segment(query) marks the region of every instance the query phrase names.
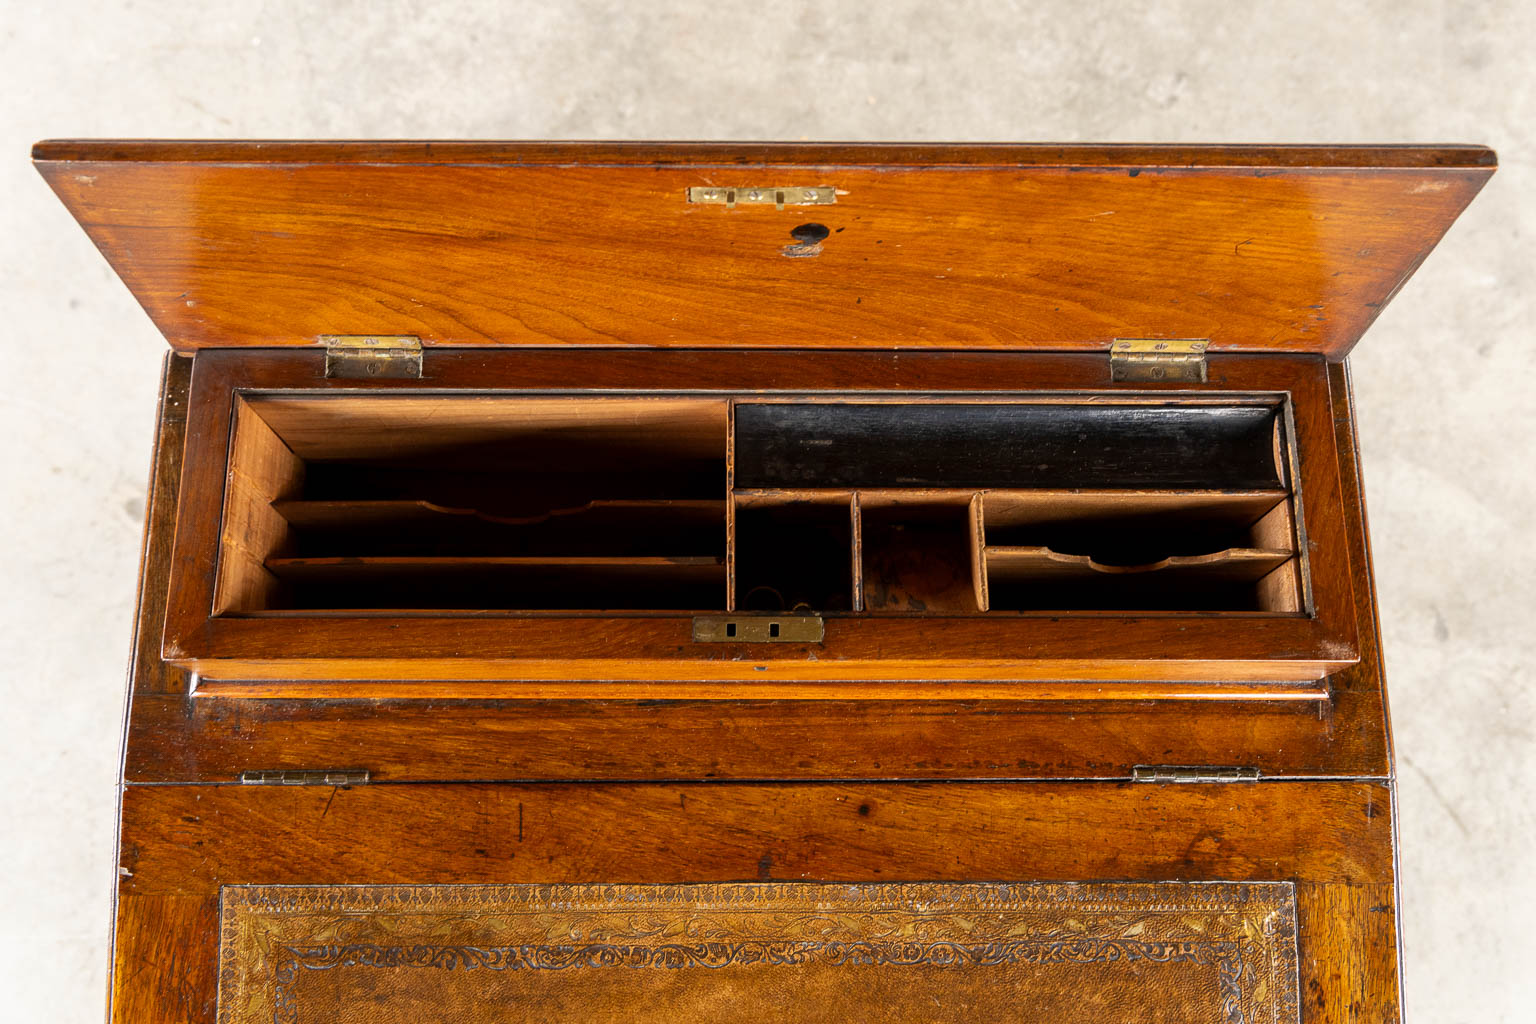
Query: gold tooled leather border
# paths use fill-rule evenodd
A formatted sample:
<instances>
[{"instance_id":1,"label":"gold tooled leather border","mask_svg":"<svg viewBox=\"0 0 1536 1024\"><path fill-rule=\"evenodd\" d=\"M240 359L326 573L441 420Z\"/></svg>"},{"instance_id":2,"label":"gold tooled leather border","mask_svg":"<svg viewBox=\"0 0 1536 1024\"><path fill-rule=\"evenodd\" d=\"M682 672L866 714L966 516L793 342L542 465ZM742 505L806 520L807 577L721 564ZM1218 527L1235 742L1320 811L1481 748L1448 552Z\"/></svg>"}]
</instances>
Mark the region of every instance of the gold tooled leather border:
<instances>
[{"instance_id":1,"label":"gold tooled leather border","mask_svg":"<svg viewBox=\"0 0 1536 1024\"><path fill-rule=\"evenodd\" d=\"M1089 964L1107 961L1210 964L1218 970L1223 1024L1297 1024L1299 1011L1296 915L1292 883L921 883L841 884L767 882L655 885L226 886L221 891L218 1024L289 1024L299 1018L291 985L301 972L357 967L588 970L612 967L670 969L825 962L888 966Z\"/></svg>"}]
</instances>

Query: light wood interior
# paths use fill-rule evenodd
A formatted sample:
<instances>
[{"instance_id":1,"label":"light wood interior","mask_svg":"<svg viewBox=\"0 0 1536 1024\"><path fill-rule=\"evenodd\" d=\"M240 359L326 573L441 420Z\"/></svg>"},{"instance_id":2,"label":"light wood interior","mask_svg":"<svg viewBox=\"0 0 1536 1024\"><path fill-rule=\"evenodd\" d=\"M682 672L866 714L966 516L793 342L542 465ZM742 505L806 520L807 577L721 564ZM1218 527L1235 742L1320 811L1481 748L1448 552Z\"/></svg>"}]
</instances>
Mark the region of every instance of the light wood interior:
<instances>
[{"instance_id":1,"label":"light wood interior","mask_svg":"<svg viewBox=\"0 0 1536 1024\"><path fill-rule=\"evenodd\" d=\"M981 548L990 610L1040 610L1060 608L1119 610L1128 602L1143 610L1299 612L1302 607L1291 495L1284 489L1208 492L1103 491L1099 492L986 492L980 498Z\"/></svg>"},{"instance_id":2,"label":"light wood interior","mask_svg":"<svg viewBox=\"0 0 1536 1024\"><path fill-rule=\"evenodd\" d=\"M261 610L281 602L282 585L278 576L267 569L266 560L290 550L293 529L274 504L294 498L300 493L304 476L304 463L247 403L238 403L226 488L226 503L220 539L220 555L214 614Z\"/></svg>"},{"instance_id":3,"label":"light wood interior","mask_svg":"<svg viewBox=\"0 0 1536 1024\"><path fill-rule=\"evenodd\" d=\"M276 393L245 395L237 403L214 613L226 615L377 614L807 612L870 615L1306 613L1305 569L1283 417L1274 401L1120 402L905 400L886 402L709 397Z\"/></svg>"}]
</instances>

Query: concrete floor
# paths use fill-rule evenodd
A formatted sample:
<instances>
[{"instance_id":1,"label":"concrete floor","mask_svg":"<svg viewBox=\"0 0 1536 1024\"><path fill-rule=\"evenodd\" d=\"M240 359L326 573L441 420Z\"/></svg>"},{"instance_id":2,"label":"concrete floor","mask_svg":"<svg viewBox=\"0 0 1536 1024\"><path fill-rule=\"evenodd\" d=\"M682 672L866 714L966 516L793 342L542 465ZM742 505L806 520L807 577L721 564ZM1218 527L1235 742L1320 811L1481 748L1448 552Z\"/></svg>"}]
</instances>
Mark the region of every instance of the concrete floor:
<instances>
[{"instance_id":1,"label":"concrete floor","mask_svg":"<svg viewBox=\"0 0 1536 1024\"><path fill-rule=\"evenodd\" d=\"M118 735L156 377L164 342L26 162L28 144L43 136L620 138L1429 142L1484 142L1502 151L1502 171L1372 330L1354 358L1400 773L1406 1010L1420 1021L1519 1022L1533 1017L1536 893L1529 850L1536 833L1528 782L1535 775L1536 503L1532 345L1536 93L1529 61L1536 7L1516 0L1241 5L1225 0L1140 5L952 0L948 3L409 3L402 0L213 4L5 0L0 30L0 182L0 307L11 325L1 402L4 509L0 787L0 985L6 1020L96 1020L103 1011Z\"/></svg>"}]
</instances>

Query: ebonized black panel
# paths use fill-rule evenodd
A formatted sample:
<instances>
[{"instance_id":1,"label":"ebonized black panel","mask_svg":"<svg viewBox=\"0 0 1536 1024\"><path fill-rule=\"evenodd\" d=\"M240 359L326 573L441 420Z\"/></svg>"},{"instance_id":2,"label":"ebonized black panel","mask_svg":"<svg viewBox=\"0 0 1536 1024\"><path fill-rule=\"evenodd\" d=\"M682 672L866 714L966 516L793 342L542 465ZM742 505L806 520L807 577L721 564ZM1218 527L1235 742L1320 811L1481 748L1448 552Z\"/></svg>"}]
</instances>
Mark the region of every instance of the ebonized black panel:
<instances>
[{"instance_id":1,"label":"ebonized black panel","mask_svg":"<svg viewBox=\"0 0 1536 1024\"><path fill-rule=\"evenodd\" d=\"M807 403L741 403L736 410L736 485L741 488L882 487L1260 489L1283 485L1273 445L1278 406L1023 404L857 404Z\"/></svg>"}]
</instances>

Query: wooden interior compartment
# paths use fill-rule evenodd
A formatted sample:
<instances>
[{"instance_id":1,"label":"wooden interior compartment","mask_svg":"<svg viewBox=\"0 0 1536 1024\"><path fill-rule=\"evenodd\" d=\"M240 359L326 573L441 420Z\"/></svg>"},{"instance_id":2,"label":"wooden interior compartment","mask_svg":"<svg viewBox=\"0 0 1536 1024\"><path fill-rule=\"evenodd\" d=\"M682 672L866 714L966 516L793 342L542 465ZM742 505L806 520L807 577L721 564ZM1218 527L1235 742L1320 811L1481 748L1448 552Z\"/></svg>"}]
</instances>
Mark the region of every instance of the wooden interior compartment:
<instances>
[{"instance_id":1,"label":"wooden interior compartment","mask_svg":"<svg viewBox=\"0 0 1536 1024\"><path fill-rule=\"evenodd\" d=\"M322 610L476 610L717 609L725 602L725 472L726 406L724 400L411 395L315 396L269 394L238 400L216 605L219 614L255 615Z\"/></svg>"},{"instance_id":2,"label":"wooden interior compartment","mask_svg":"<svg viewBox=\"0 0 1536 1024\"><path fill-rule=\"evenodd\" d=\"M323 376L323 352L199 353L192 382L188 434L202 447L185 463L162 649L166 660L198 672L198 692L444 695L651 693L726 696L747 682L755 693L825 698L846 685L894 694L899 680L915 694L936 681L963 683L971 694L1080 694L1083 680L1098 680L1092 693L1237 693L1315 699L1314 681L1358 659L1356 622L1341 544L1332 414L1320 363L1307 359L1222 357L1208 386L1110 389L1101 359L1017 354L991 357L697 353L472 353L431 352L430 383L333 381ZM1135 416L1145 410L1198 410L1182 421L1197 457L1169 457L1200 483L1139 482L1123 490L1290 490L1305 478L1305 536L1312 552L1302 613L986 609L985 528L975 513L1000 492L1109 490L1120 449L1104 440L1092 487L1001 486L993 475L966 484L751 488L731 478L732 454L747 469L753 432L730 429L759 405L888 406L896 418L921 419L930 407L1076 405ZM861 519L853 510L894 492L954 507L965 526L976 610L904 612L863 609L857 603ZM694 615L762 611L732 602L754 588L749 542L755 520L769 532L765 561L790 549L815 570L826 633L821 643L709 644L693 639ZM225 458L263 435L258 427L236 441L237 426L255 416L303 473L292 485L265 487L256 505L277 538L250 545L261 566L222 546L240 470ZM837 494L811 516L835 542L823 560L808 557L781 509L749 514L792 493ZM394 594L351 568L350 594L336 593L327 559L438 559L440 563L376 563L399 579ZM708 548L635 541L679 518L698 523ZM624 537L575 550L585 516L630 516L638 518L590 534ZM677 584L663 592L643 577L653 563L639 561L627 584L614 564L579 559L675 560L656 569ZM534 489L507 486L546 438L554 442ZM715 569L688 561L724 555L723 579L696 598L690 582ZM1209 410L1239 408L1245 429L1204 429ZM899 431L865 450L916 450ZM901 390L915 364L935 389ZM533 564L493 559L568 559L568 572ZM463 571L459 557L483 560L480 576ZM526 542L490 545L503 528ZM431 567L429 587L406 577ZM230 586L241 565L252 587ZM738 511L744 519L732 542L729 521ZM540 516L560 525L527 530Z\"/></svg>"},{"instance_id":3,"label":"wooden interior compartment","mask_svg":"<svg viewBox=\"0 0 1536 1024\"><path fill-rule=\"evenodd\" d=\"M1210 611L1296 614L1303 611L1304 548L1297 541L1293 495L1285 489L1244 491L1024 491L988 492L982 496L981 530L988 605L993 610Z\"/></svg>"},{"instance_id":4,"label":"wooden interior compartment","mask_svg":"<svg viewBox=\"0 0 1536 1024\"><path fill-rule=\"evenodd\" d=\"M856 515L851 491L778 491L734 493L735 609L751 612L845 612L857 610Z\"/></svg>"},{"instance_id":5,"label":"wooden interior compartment","mask_svg":"<svg viewBox=\"0 0 1536 1024\"><path fill-rule=\"evenodd\" d=\"M1302 547L1297 544L1285 405L1271 399L1141 400L1063 395L958 402L942 400L865 402L844 399L739 402L735 411L734 466L737 500L776 501L787 495L851 502L855 511L855 609L871 613L968 614L1001 611L1298 614L1304 610Z\"/></svg>"},{"instance_id":6,"label":"wooden interior compartment","mask_svg":"<svg viewBox=\"0 0 1536 1024\"><path fill-rule=\"evenodd\" d=\"M550 611L794 611L971 615L992 611L1300 613L1305 579L1293 516L1282 407L1273 400L1105 400L1100 396L1039 396L991 401L737 400L721 398L257 393L237 398L215 606L219 615L266 616L311 612ZM727 446L734 455L734 487L728 495Z\"/></svg>"},{"instance_id":7,"label":"wooden interior compartment","mask_svg":"<svg viewBox=\"0 0 1536 1024\"><path fill-rule=\"evenodd\" d=\"M976 614L983 610L973 574L972 537L968 524L972 497L970 493L917 492L907 493L874 490L858 492L859 542L858 561L863 609L871 613Z\"/></svg>"}]
</instances>

